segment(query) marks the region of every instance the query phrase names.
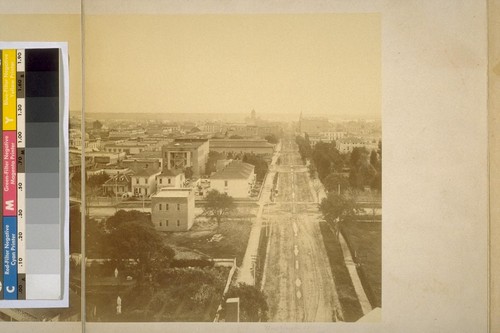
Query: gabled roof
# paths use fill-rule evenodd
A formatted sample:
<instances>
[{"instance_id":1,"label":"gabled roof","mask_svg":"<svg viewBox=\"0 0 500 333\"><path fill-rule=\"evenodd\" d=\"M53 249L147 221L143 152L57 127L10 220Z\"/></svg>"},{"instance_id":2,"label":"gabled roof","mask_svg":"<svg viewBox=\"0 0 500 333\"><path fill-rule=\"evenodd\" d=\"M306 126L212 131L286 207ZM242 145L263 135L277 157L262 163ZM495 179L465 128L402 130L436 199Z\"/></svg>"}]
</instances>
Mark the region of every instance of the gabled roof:
<instances>
[{"instance_id":1,"label":"gabled roof","mask_svg":"<svg viewBox=\"0 0 500 333\"><path fill-rule=\"evenodd\" d=\"M167 170L163 170L161 174L157 176L160 177L164 176L167 177L174 177L178 175L183 173L183 171L179 169L165 169Z\"/></svg>"},{"instance_id":2,"label":"gabled roof","mask_svg":"<svg viewBox=\"0 0 500 333\"><path fill-rule=\"evenodd\" d=\"M155 174L157 174L161 171L159 169L145 168L144 169L140 169L134 172L133 176L140 177L149 177Z\"/></svg>"},{"instance_id":3,"label":"gabled roof","mask_svg":"<svg viewBox=\"0 0 500 333\"><path fill-rule=\"evenodd\" d=\"M105 186L113 186L126 185L130 184L131 180L130 175L128 174L116 174L118 175L114 175L103 184Z\"/></svg>"},{"instance_id":4,"label":"gabled roof","mask_svg":"<svg viewBox=\"0 0 500 333\"><path fill-rule=\"evenodd\" d=\"M212 179L247 179L254 171L254 166L250 164L239 161L233 161L228 164L225 168L217 172L210 177Z\"/></svg>"}]
</instances>

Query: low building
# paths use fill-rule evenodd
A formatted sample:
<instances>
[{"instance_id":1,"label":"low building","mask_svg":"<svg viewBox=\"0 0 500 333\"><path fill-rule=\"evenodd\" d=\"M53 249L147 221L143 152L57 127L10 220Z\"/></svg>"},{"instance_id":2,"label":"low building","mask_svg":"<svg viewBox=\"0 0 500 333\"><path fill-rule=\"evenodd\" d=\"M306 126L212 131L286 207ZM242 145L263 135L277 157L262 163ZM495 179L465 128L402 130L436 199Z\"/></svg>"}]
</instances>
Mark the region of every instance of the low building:
<instances>
[{"instance_id":1,"label":"low building","mask_svg":"<svg viewBox=\"0 0 500 333\"><path fill-rule=\"evenodd\" d=\"M146 169L140 169L133 174L131 178L132 182L131 188L134 195L135 196L145 197L149 197L156 192L156 176L162 172L160 170Z\"/></svg>"},{"instance_id":2,"label":"low building","mask_svg":"<svg viewBox=\"0 0 500 333\"><path fill-rule=\"evenodd\" d=\"M252 153L258 155L267 155L271 157L274 152L274 146L263 139L210 139L210 151L214 151L228 155L227 154L231 153L234 155L249 153Z\"/></svg>"},{"instance_id":3,"label":"low building","mask_svg":"<svg viewBox=\"0 0 500 333\"><path fill-rule=\"evenodd\" d=\"M194 223L195 196L193 189L187 188L165 188L152 196L151 203L152 222L157 229L161 231L186 231L190 229Z\"/></svg>"},{"instance_id":4,"label":"low building","mask_svg":"<svg viewBox=\"0 0 500 333\"><path fill-rule=\"evenodd\" d=\"M90 164L108 165L112 165L115 164L124 159L125 155L124 153L101 152L100 152L90 152L85 154L87 159Z\"/></svg>"},{"instance_id":5,"label":"low building","mask_svg":"<svg viewBox=\"0 0 500 333\"><path fill-rule=\"evenodd\" d=\"M187 167L192 169L194 177L198 177L205 173L205 167L208 160L209 146L209 141L206 139L187 139L183 140L178 140L162 147L163 170L179 169L184 171Z\"/></svg>"},{"instance_id":6,"label":"low building","mask_svg":"<svg viewBox=\"0 0 500 333\"><path fill-rule=\"evenodd\" d=\"M121 164L122 165L127 168L129 168L133 170L146 169L151 168L155 170L161 169L162 167L162 161L161 157L153 157L151 158L145 157L143 158L132 158L123 160Z\"/></svg>"},{"instance_id":7,"label":"low building","mask_svg":"<svg viewBox=\"0 0 500 333\"><path fill-rule=\"evenodd\" d=\"M367 140L355 137L349 137L351 138L346 138L340 139L336 141L336 147L339 151L341 153L348 153L352 152L354 148L358 148L363 147L367 148L369 151L378 149L378 143L374 140Z\"/></svg>"},{"instance_id":8,"label":"low building","mask_svg":"<svg viewBox=\"0 0 500 333\"><path fill-rule=\"evenodd\" d=\"M225 166L210 177L210 187L222 193L225 193L234 198L249 198L251 191L256 179L253 165L239 161L231 161L225 165ZM222 164L218 163L218 167Z\"/></svg>"},{"instance_id":9,"label":"low building","mask_svg":"<svg viewBox=\"0 0 500 333\"><path fill-rule=\"evenodd\" d=\"M157 190L159 191L165 188L180 188L184 187L184 184L186 180L183 171L178 169L164 169L161 174L159 174L156 178Z\"/></svg>"},{"instance_id":10,"label":"low building","mask_svg":"<svg viewBox=\"0 0 500 333\"><path fill-rule=\"evenodd\" d=\"M106 152L117 153L124 153L127 155L133 155L138 154L146 150L148 146L144 143L132 142L125 142L121 143L110 143L106 144L104 148Z\"/></svg>"},{"instance_id":11,"label":"low building","mask_svg":"<svg viewBox=\"0 0 500 333\"><path fill-rule=\"evenodd\" d=\"M131 186L132 180L131 175L131 171L117 174L112 175L110 179L109 179L102 185L104 193L111 196L115 195L120 197L127 194L132 191Z\"/></svg>"}]
</instances>

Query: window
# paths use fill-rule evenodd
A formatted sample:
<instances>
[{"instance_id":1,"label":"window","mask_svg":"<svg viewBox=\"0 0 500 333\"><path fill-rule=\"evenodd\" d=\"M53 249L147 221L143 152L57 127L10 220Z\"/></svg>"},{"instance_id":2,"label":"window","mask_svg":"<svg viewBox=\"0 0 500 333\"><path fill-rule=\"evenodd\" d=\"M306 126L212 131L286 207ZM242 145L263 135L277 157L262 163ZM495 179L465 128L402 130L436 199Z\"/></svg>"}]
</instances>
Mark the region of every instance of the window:
<instances>
[{"instance_id":1,"label":"window","mask_svg":"<svg viewBox=\"0 0 500 333\"><path fill-rule=\"evenodd\" d=\"M168 178L168 184L171 184L171 178Z\"/></svg>"},{"instance_id":2,"label":"window","mask_svg":"<svg viewBox=\"0 0 500 333\"><path fill-rule=\"evenodd\" d=\"M159 178L159 184L162 184L162 178Z\"/></svg>"},{"instance_id":3,"label":"window","mask_svg":"<svg viewBox=\"0 0 500 333\"><path fill-rule=\"evenodd\" d=\"M160 220L159 224L160 228L162 226L162 222Z\"/></svg>"},{"instance_id":4,"label":"window","mask_svg":"<svg viewBox=\"0 0 500 333\"><path fill-rule=\"evenodd\" d=\"M167 218L166 223L167 228L169 224L169 220Z\"/></svg>"},{"instance_id":5,"label":"window","mask_svg":"<svg viewBox=\"0 0 500 333\"><path fill-rule=\"evenodd\" d=\"M169 204L167 202L166 206L166 210L169 210Z\"/></svg>"},{"instance_id":6,"label":"window","mask_svg":"<svg viewBox=\"0 0 500 333\"><path fill-rule=\"evenodd\" d=\"M139 178L136 178L136 184L139 184Z\"/></svg>"},{"instance_id":7,"label":"window","mask_svg":"<svg viewBox=\"0 0 500 333\"><path fill-rule=\"evenodd\" d=\"M179 212L180 208L180 204L177 204L177 209Z\"/></svg>"},{"instance_id":8,"label":"window","mask_svg":"<svg viewBox=\"0 0 500 333\"><path fill-rule=\"evenodd\" d=\"M228 180L225 180L224 183L225 187L229 186L228 185Z\"/></svg>"},{"instance_id":9,"label":"window","mask_svg":"<svg viewBox=\"0 0 500 333\"><path fill-rule=\"evenodd\" d=\"M180 220L177 220L177 227L181 226L180 225Z\"/></svg>"},{"instance_id":10,"label":"window","mask_svg":"<svg viewBox=\"0 0 500 333\"><path fill-rule=\"evenodd\" d=\"M162 209L162 204L160 202L159 207L160 212Z\"/></svg>"}]
</instances>

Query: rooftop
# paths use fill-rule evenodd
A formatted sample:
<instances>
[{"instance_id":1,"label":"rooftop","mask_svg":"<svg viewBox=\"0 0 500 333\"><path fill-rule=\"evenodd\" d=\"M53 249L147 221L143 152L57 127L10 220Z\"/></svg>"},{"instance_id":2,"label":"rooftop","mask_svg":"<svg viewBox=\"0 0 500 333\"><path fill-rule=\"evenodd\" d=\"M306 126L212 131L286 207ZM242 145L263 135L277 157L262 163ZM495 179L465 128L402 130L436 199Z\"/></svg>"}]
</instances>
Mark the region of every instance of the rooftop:
<instances>
[{"instance_id":1,"label":"rooftop","mask_svg":"<svg viewBox=\"0 0 500 333\"><path fill-rule=\"evenodd\" d=\"M175 149L194 149L199 147L205 143L206 141L207 140L203 141L199 141L181 142L173 142L163 146L163 148L166 148L174 150Z\"/></svg>"},{"instance_id":2,"label":"rooftop","mask_svg":"<svg viewBox=\"0 0 500 333\"><path fill-rule=\"evenodd\" d=\"M148 177L154 174L157 174L161 171L158 169L145 168L143 169L137 170L134 174L134 176L139 177Z\"/></svg>"},{"instance_id":3,"label":"rooftop","mask_svg":"<svg viewBox=\"0 0 500 333\"><path fill-rule=\"evenodd\" d=\"M269 148L273 148L274 146L265 140L261 139L210 139L210 147L215 148L234 147Z\"/></svg>"},{"instance_id":4,"label":"rooftop","mask_svg":"<svg viewBox=\"0 0 500 333\"><path fill-rule=\"evenodd\" d=\"M190 189L182 188L184 189L163 189L158 192L154 195L153 194L153 198L186 198L190 196L192 190Z\"/></svg>"},{"instance_id":5,"label":"rooftop","mask_svg":"<svg viewBox=\"0 0 500 333\"><path fill-rule=\"evenodd\" d=\"M179 174L183 173L183 171L179 169L165 169L167 170L163 170L159 177L164 176L170 177L179 175Z\"/></svg>"},{"instance_id":6,"label":"rooftop","mask_svg":"<svg viewBox=\"0 0 500 333\"><path fill-rule=\"evenodd\" d=\"M210 179L247 179L253 172L255 167L253 165L239 161L233 161L228 164L225 168L217 172L210 177Z\"/></svg>"}]
</instances>

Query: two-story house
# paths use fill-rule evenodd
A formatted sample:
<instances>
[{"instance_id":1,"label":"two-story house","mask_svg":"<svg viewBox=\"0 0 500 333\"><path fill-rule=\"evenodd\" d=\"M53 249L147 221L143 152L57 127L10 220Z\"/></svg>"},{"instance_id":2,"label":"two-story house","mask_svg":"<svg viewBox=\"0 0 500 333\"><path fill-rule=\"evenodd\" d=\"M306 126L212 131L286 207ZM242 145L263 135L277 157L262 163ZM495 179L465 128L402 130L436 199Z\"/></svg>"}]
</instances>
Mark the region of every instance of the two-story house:
<instances>
[{"instance_id":1,"label":"two-story house","mask_svg":"<svg viewBox=\"0 0 500 333\"><path fill-rule=\"evenodd\" d=\"M189 188L164 188L151 197L151 206L152 222L157 229L163 231L186 231L190 229L194 222L195 197L193 189Z\"/></svg>"},{"instance_id":2,"label":"two-story house","mask_svg":"<svg viewBox=\"0 0 500 333\"><path fill-rule=\"evenodd\" d=\"M145 197L149 197L156 192L156 176L160 175L161 170L145 169L140 169L134 173L131 177L131 189L135 196Z\"/></svg>"}]
</instances>

